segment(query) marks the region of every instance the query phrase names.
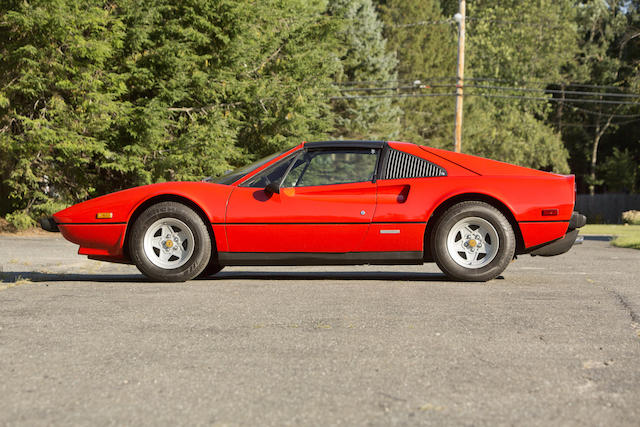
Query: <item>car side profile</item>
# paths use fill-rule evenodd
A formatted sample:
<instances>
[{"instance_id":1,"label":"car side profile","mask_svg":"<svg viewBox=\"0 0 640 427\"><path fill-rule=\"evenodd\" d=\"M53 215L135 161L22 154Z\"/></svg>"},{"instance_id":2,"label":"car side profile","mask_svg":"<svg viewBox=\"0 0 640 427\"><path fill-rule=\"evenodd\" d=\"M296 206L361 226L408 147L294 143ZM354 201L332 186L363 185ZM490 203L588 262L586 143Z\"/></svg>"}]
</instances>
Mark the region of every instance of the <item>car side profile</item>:
<instances>
[{"instance_id":1,"label":"car side profile","mask_svg":"<svg viewBox=\"0 0 640 427\"><path fill-rule=\"evenodd\" d=\"M468 155L401 142L373 141L323 141L304 143L216 179L199 182L170 182L137 187L96 198L67 208L40 222L45 230L61 232L66 239L79 245L79 253L101 261L132 263L150 279L162 281L183 281L216 273L226 266L293 265L419 264L434 261L447 276L454 280L481 281L491 280L501 274L516 255L525 254L552 256L569 251L586 219L575 211L575 177L544 172Z\"/></svg>"}]
</instances>

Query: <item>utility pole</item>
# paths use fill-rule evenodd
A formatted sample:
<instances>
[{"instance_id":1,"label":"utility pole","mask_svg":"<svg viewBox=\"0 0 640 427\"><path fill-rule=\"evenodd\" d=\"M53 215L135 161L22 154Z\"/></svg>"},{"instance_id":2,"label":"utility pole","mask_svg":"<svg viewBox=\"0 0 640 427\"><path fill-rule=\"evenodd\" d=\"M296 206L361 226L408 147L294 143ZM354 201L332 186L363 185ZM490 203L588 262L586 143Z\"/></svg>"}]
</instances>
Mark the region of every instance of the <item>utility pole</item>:
<instances>
[{"instance_id":1,"label":"utility pole","mask_svg":"<svg viewBox=\"0 0 640 427\"><path fill-rule=\"evenodd\" d=\"M459 27L458 50L457 70L456 91L456 107L455 116L454 145L455 152L461 152L462 136L463 104L463 90L464 68L465 40L465 26L466 4L465 0L459 0L459 12L454 17Z\"/></svg>"}]
</instances>

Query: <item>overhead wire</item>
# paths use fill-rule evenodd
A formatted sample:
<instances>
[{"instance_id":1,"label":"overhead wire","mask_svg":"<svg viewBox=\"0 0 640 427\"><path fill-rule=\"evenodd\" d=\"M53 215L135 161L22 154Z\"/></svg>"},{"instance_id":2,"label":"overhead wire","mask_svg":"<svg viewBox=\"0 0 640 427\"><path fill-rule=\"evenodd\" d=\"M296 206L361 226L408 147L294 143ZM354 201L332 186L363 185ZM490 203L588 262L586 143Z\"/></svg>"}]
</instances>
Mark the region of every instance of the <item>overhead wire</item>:
<instances>
[{"instance_id":1,"label":"overhead wire","mask_svg":"<svg viewBox=\"0 0 640 427\"><path fill-rule=\"evenodd\" d=\"M557 82L534 80L503 79L483 77L466 77L463 81L483 81L499 83L509 83L516 86L539 84L547 86L570 87L580 87L610 89L614 89L621 90L625 88L611 85L602 85L581 83L563 82ZM409 79L381 80L355 81L357 80L350 81L332 82L336 86L353 86L351 85L402 83L409 83L417 81L423 82L424 81L436 82L447 81L454 81L458 79L456 76L444 76L432 77L416 76L415 78Z\"/></svg>"},{"instance_id":2,"label":"overhead wire","mask_svg":"<svg viewBox=\"0 0 640 427\"><path fill-rule=\"evenodd\" d=\"M640 102L617 101L611 100L604 100L569 98L537 97L510 95L491 94L481 93L466 93L462 96L471 96L491 98L512 99L540 101L550 102L573 103L607 104L616 105L640 105ZM344 96L330 97L331 100L367 99L380 98L399 98L422 97L459 96L455 93L437 93L433 94L415 93L400 93L402 94L380 95L360 95Z\"/></svg>"},{"instance_id":3,"label":"overhead wire","mask_svg":"<svg viewBox=\"0 0 640 427\"><path fill-rule=\"evenodd\" d=\"M477 18L473 17L466 17L466 21L470 21L483 22L501 25L511 25L530 26L554 29L562 28L564 27L550 21L544 22L546 21L533 22L498 19ZM455 24L455 20L451 18L449 19L423 21L419 21L411 23L401 24L390 25L395 28L407 28L419 26L440 25Z\"/></svg>"},{"instance_id":4,"label":"overhead wire","mask_svg":"<svg viewBox=\"0 0 640 427\"><path fill-rule=\"evenodd\" d=\"M561 90L555 89L532 88L526 87L513 87L486 85L465 85L462 87L469 89L488 89L508 91L535 92L542 92L550 94L585 95L586 96L603 96L625 98L640 98L640 94L606 92L586 91ZM361 91L365 92L391 90L412 90L436 88L459 87L454 84L441 84L421 83L416 85L406 86L382 87L367 87L343 89L338 89L342 92L356 92Z\"/></svg>"},{"instance_id":5,"label":"overhead wire","mask_svg":"<svg viewBox=\"0 0 640 427\"><path fill-rule=\"evenodd\" d=\"M640 95L600 92L576 91L565 91L549 89L521 88L513 87L478 85L468 85L463 87L474 92L467 92L462 96L479 96L496 98L530 100L538 101L555 102L621 105L640 105L640 101L628 101L605 99L595 99L556 97L542 97L515 95L507 95L492 93L476 93L475 90L480 89L484 89L506 91L515 91L538 92L549 94L557 94L582 95L596 97L605 97L603 96L628 98L633 99L640 98ZM341 92L359 92L396 91L414 91L423 89L442 88L454 88L458 86L448 84L422 84L413 86L379 87L356 88L342 89ZM403 93L384 95L350 95L330 98L332 99L360 99L368 97L386 98L399 97L444 96L454 96L457 94L427 94L426 93Z\"/></svg>"}]
</instances>

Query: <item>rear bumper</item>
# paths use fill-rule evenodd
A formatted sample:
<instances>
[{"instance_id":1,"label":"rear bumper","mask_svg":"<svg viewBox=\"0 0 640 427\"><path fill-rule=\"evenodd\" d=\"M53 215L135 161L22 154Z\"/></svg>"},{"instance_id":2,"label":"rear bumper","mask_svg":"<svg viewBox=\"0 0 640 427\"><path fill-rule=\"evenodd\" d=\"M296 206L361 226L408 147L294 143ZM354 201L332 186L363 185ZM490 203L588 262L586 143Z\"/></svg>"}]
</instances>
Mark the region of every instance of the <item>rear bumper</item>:
<instances>
[{"instance_id":1,"label":"rear bumper","mask_svg":"<svg viewBox=\"0 0 640 427\"><path fill-rule=\"evenodd\" d=\"M585 216L574 211L571 218L567 232L564 237L543 245L530 252L531 256L553 256L563 254L570 250L575 243L578 237L579 228L583 227L586 223L586 218Z\"/></svg>"}]
</instances>

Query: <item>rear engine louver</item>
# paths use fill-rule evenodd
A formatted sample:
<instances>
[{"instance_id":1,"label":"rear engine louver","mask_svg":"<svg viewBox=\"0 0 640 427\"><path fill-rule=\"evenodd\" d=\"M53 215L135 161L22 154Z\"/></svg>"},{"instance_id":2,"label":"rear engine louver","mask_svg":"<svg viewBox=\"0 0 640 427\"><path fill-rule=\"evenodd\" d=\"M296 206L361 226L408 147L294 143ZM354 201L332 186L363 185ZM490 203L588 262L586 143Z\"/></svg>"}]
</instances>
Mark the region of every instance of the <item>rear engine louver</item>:
<instances>
[{"instance_id":1,"label":"rear engine louver","mask_svg":"<svg viewBox=\"0 0 640 427\"><path fill-rule=\"evenodd\" d=\"M428 161L412 155L393 149L391 149L388 155L386 166L381 179L396 179L409 178L430 177L447 176L446 170Z\"/></svg>"}]
</instances>

